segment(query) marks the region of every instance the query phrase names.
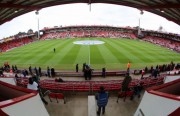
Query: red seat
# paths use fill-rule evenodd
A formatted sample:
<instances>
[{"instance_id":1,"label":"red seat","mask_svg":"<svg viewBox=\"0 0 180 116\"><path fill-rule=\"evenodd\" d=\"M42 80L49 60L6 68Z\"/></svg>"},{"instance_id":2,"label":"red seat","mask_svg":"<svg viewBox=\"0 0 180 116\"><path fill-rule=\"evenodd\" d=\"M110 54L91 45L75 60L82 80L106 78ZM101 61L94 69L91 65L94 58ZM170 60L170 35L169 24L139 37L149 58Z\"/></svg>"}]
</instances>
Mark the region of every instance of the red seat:
<instances>
[{"instance_id":1,"label":"red seat","mask_svg":"<svg viewBox=\"0 0 180 116\"><path fill-rule=\"evenodd\" d=\"M59 103L58 99L63 99L64 101L64 105L66 103L64 95L62 93L58 93L50 92L48 95L51 102L52 102L51 98L55 98L58 104L58 101Z\"/></svg>"}]
</instances>

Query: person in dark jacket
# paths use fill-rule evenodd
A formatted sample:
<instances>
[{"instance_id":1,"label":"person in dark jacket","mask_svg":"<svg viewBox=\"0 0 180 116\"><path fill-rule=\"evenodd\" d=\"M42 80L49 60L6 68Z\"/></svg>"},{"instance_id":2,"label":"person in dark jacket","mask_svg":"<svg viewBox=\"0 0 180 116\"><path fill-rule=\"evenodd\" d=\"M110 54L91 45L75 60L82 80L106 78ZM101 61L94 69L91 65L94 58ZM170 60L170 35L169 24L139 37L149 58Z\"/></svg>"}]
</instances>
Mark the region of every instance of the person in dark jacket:
<instances>
[{"instance_id":1,"label":"person in dark jacket","mask_svg":"<svg viewBox=\"0 0 180 116\"><path fill-rule=\"evenodd\" d=\"M54 77L55 77L55 69L53 68L51 68L51 76Z\"/></svg>"},{"instance_id":2,"label":"person in dark jacket","mask_svg":"<svg viewBox=\"0 0 180 116\"><path fill-rule=\"evenodd\" d=\"M38 76L39 76L37 68L36 67L34 69L37 77Z\"/></svg>"},{"instance_id":3,"label":"person in dark jacket","mask_svg":"<svg viewBox=\"0 0 180 116\"><path fill-rule=\"evenodd\" d=\"M29 69L30 74L32 74L32 69L30 64Z\"/></svg>"},{"instance_id":4,"label":"person in dark jacket","mask_svg":"<svg viewBox=\"0 0 180 116\"><path fill-rule=\"evenodd\" d=\"M50 69L48 65L47 70L47 76L50 77Z\"/></svg>"},{"instance_id":5,"label":"person in dark jacket","mask_svg":"<svg viewBox=\"0 0 180 116\"><path fill-rule=\"evenodd\" d=\"M76 72L78 72L79 68L78 64L76 64Z\"/></svg>"},{"instance_id":6,"label":"person in dark jacket","mask_svg":"<svg viewBox=\"0 0 180 116\"><path fill-rule=\"evenodd\" d=\"M39 73L40 78L42 76L41 67L39 67L38 71Z\"/></svg>"},{"instance_id":7,"label":"person in dark jacket","mask_svg":"<svg viewBox=\"0 0 180 116\"><path fill-rule=\"evenodd\" d=\"M18 71L18 69L16 65L15 65L14 69L15 67L15 71Z\"/></svg>"},{"instance_id":8,"label":"person in dark jacket","mask_svg":"<svg viewBox=\"0 0 180 116\"><path fill-rule=\"evenodd\" d=\"M127 90L128 92L128 88L129 84L132 80L131 75L130 77L129 73L126 73L126 75L122 83L122 91L126 92Z\"/></svg>"},{"instance_id":9,"label":"person in dark jacket","mask_svg":"<svg viewBox=\"0 0 180 116\"><path fill-rule=\"evenodd\" d=\"M101 85L100 90L96 95L96 97L98 108L97 115L99 116L101 113L101 108L102 110L102 114L106 113L105 112L105 108L108 102L108 97L109 97L107 92L105 92L103 85L102 87Z\"/></svg>"},{"instance_id":10,"label":"person in dark jacket","mask_svg":"<svg viewBox=\"0 0 180 116\"><path fill-rule=\"evenodd\" d=\"M104 77L105 79L106 75L106 68L102 68L102 77Z\"/></svg>"}]
</instances>

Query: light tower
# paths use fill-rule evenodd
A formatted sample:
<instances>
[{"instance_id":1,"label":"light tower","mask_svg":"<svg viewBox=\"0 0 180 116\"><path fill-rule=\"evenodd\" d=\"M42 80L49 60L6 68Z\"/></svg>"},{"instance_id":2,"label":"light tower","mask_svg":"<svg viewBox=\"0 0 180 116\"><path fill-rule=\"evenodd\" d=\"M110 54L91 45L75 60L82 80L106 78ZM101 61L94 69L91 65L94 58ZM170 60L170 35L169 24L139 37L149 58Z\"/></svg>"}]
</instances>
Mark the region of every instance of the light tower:
<instances>
[{"instance_id":1,"label":"light tower","mask_svg":"<svg viewBox=\"0 0 180 116\"><path fill-rule=\"evenodd\" d=\"M37 9L35 13L37 16L37 22L38 34L38 41L40 38L39 25L39 11Z\"/></svg>"},{"instance_id":2,"label":"light tower","mask_svg":"<svg viewBox=\"0 0 180 116\"><path fill-rule=\"evenodd\" d=\"M142 9L140 12L139 20L138 29L138 37L141 33L140 26L141 15L145 14L144 13Z\"/></svg>"}]
</instances>

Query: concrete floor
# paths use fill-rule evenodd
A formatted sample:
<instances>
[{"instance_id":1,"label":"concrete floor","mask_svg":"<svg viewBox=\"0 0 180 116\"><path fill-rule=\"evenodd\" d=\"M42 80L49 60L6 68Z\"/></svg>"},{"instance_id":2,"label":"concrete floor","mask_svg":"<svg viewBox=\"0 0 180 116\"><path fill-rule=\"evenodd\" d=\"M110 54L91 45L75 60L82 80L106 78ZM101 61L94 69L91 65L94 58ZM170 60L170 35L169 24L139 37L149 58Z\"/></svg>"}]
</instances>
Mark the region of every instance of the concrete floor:
<instances>
[{"instance_id":1,"label":"concrete floor","mask_svg":"<svg viewBox=\"0 0 180 116\"><path fill-rule=\"evenodd\" d=\"M64 104L63 100L59 100L59 102L58 104L54 98L53 102L51 102L47 96L45 98L48 102L49 104L45 106L50 116L87 116L88 114L88 93L77 93L76 95L70 94L66 95L67 102ZM117 92L112 92L114 93L110 93L109 101L108 102L104 116L132 116L135 112L139 104L144 93L143 91L140 99L136 97L131 101L128 96L125 102L124 102L122 98L120 98L118 103L116 102L117 100ZM124 79L124 77L108 77L104 78L96 77L97 78L92 78L93 81L104 80L115 80ZM63 80L69 80L74 81L72 80L84 81L84 78L78 77L62 77ZM138 78L141 76L133 76L132 74L132 78ZM44 77L40 79L46 79L48 78Z\"/></svg>"},{"instance_id":2,"label":"concrete floor","mask_svg":"<svg viewBox=\"0 0 180 116\"><path fill-rule=\"evenodd\" d=\"M84 93L77 93L79 94L68 96L67 97L67 101L65 105L63 101L64 100L60 100L59 104L58 102L57 104L56 100L53 100L53 102L50 102L48 97L44 98L48 101L49 104L45 106L50 116L87 116L88 114L88 95ZM114 93L113 95L110 95L107 106L106 107L106 111L104 115L105 116L132 116L135 112L140 102L142 97L140 98L135 97L133 100L130 100L128 96L126 100L125 103L121 97L118 102L117 104L117 97ZM143 91L142 94L144 93Z\"/></svg>"}]
</instances>

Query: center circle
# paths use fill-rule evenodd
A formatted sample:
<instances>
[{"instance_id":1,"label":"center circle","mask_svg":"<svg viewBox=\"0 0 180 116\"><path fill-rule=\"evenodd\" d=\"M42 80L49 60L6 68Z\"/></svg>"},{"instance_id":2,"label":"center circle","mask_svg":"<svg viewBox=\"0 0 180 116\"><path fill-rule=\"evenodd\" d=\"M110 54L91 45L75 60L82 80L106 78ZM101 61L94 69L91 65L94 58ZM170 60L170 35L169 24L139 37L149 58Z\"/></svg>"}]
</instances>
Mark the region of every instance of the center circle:
<instances>
[{"instance_id":1,"label":"center circle","mask_svg":"<svg viewBox=\"0 0 180 116\"><path fill-rule=\"evenodd\" d=\"M72 43L74 44L85 45L95 45L104 44L105 42L104 41L94 40L84 40L80 41L76 41Z\"/></svg>"}]
</instances>

